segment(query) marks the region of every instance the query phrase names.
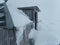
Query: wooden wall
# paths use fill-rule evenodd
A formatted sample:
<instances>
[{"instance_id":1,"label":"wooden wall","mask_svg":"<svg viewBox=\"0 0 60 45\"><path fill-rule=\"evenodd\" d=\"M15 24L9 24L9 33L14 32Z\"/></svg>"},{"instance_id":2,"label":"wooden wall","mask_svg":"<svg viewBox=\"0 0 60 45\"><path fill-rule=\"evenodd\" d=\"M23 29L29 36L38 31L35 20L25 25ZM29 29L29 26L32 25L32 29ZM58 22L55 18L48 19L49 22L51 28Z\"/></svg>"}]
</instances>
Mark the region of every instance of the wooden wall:
<instances>
[{"instance_id":1,"label":"wooden wall","mask_svg":"<svg viewBox=\"0 0 60 45\"><path fill-rule=\"evenodd\" d=\"M14 31L12 30L11 30L0 28L0 45L15 45L16 44L15 39Z\"/></svg>"}]
</instances>

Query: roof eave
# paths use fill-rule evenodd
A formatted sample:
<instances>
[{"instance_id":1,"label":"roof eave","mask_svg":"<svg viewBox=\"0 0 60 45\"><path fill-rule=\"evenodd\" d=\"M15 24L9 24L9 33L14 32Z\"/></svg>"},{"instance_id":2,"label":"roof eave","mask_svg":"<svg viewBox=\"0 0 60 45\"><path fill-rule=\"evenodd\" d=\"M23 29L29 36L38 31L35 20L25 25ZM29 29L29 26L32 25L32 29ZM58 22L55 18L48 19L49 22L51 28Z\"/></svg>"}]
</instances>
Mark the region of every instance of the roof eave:
<instances>
[{"instance_id":1,"label":"roof eave","mask_svg":"<svg viewBox=\"0 0 60 45\"><path fill-rule=\"evenodd\" d=\"M31 6L29 7L21 7L17 9L22 10L35 10L39 12L40 12L40 9L36 6Z\"/></svg>"}]
</instances>

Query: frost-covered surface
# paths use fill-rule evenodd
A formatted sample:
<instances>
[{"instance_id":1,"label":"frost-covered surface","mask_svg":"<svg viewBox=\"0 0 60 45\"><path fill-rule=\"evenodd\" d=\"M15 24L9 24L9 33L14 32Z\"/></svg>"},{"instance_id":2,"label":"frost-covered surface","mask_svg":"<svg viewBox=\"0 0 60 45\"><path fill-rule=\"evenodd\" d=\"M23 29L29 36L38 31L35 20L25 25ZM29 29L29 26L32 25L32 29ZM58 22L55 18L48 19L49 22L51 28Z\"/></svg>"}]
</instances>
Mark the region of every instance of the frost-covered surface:
<instances>
[{"instance_id":1,"label":"frost-covered surface","mask_svg":"<svg viewBox=\"0 0 60 45\"><path fill-rule=\"evenodd\" d=\"M41 13L39 15L39 20L41 20L38 24L38 30L40 30L39 33L36 34L41 37L37 37L36 35L36 41L37 39L36 44L37 45L59 45L60 41L60 11L59 13L60 9L60 5L59 7L60 3L60 0L44 0L46 1L42 0L40 1L40 5ZM40 43L39 44L39 42L40 42Z\"/></svg>"},{"instance_id":2,"label":"frost-covered surface","mask_svg":"<svg viewBox=\"0 0 60 45\"><path fill-rule=\"evenodd\" d=\"M17 44L18 45L19 45L22 38L22 34L26 24L29 24L31 22L27 16L23 13L23 11L17 9L17 7L13 5L14 3L11 5L11 2L10 4L8 0L7 5L9 10L12 18L12 20L14 24L17 29L16 35L17 41L16 40Z\"/></svg>"},{"instance_id":3,"label":"frost-covered surface","mask_svg":"<svg viewBox=\"0 0 60 45\"><path fill-rule=\"evenodd\" d=\"M30 33L30 35L31 37L30 38L34 38L35 39L35 45L58 45L60 43L60 0L30 0L28 1L28 0L9 0L8 5L9 5L9 7L11 7L10 10L12 10L12 12L11 12L13 15L12 15L12 18L14 16L13 11L15 13L19 16L19 11L18 10L15 10L16 8L15 7L26 7L26 6L34 6L37 5L41 9L41 12L39 12L38 17L39 17L39 20L40 22L38 23L38 31L35 31L33 30L33 31L31 31L32 32L32 34ZM16 24L16 25L20 25L20 24ZM20 18L22 21L23 19ZM18 22L16 21L14 22L15 25L15 22ZM17 20L17 19L15 19L15 18L13 19L14 20L14 19ZM14 11L12 9L14 9ZM16 11L18 12L16 13ZM13 7L14 7L14 8ZM21 23L21 22L20 22ZM33 35L32 35L33 34Z\"/></svg>"},{"instance_id":4,"label":"frost-covered surface","mask_svg":"<svg viewBox=\"0 0 60 45\"><path fill-rule=\"evenodd\" d=\"M33 28L33 30L32 28L29 34L29 38L34 38L36 34L37 31Z\"/></svg>"},{"instance_id":5,"label":"frost-covered surface","mask_svg":"<svg viewBox=\"0 0 60 45\"><path fill-rule=\"evenodd\" d=\"M0 3L4 3L4 0L0 0Z\"/></svg>"},{"instance_id":6,"label":"frost-covered surface","mask_svg":"<svg viewBox=\"0 0 60 45\"><path fill-rule=\"evenodd\" d=\"M20 27L18 26L23 26L31 22L28 18L22 11L17 9L17 8L13 6L9 6L9 4L7 4L12 18L14 25Z\"/></svg>"}]
</instances>

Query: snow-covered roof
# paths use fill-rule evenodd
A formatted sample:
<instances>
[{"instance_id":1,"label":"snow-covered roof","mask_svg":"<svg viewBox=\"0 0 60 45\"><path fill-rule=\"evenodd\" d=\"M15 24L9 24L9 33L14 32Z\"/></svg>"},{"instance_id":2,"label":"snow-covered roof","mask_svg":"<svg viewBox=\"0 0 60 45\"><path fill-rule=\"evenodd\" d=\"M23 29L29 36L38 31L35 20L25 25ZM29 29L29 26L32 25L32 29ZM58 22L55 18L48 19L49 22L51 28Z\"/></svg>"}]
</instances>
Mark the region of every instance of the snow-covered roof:
<instances>
[{"instance_id":1,"label":"snow-covered roof","mask_svg":"<svg viewBox=\"0 0 60 45\"><path fill-rule=\"evenodd\" d=\"M0 3L4 3L4 0L0 0Z\"/></svg>"},{"instance_id":2,"label":"snow-covered roof","mask_svg":"<svg viewBox=\"0 0 60 45\"><path fill-rule=\"evenodd\" d=\"M17 9L28 10L35 10L39 12L41 10L37 7L39 6L30 6L28 7L20 7Z\"/></svg>"},{"instance_id":3,"label":"snow-covered roof","mask_svg":"<svg viewBox=\"0 0 60 45\"><path fill-rule=\"evenodd\" d=\"M31 22L27 16L26 17L25 13L23 13L23 11L16 9L18 8L13 5L10 5L7 1L7 5L12 18L13 22L16 27L20 27L25 25Z\"/></svg>"}]
</instances>

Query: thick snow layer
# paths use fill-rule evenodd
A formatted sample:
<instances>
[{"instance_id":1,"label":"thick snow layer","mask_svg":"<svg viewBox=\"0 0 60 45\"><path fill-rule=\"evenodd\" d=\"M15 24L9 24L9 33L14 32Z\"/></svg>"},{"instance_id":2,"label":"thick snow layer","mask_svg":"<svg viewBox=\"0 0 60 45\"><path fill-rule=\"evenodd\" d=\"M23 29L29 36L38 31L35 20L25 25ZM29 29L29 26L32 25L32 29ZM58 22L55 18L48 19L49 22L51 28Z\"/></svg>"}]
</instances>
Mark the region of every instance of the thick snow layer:
<instances>
[{"instance_id":1,"label":"thick snow layer","mask_svg":"<svg viewBox=\"0 0 60 45\"><path fill-rule=\"evenodd\" d=\"M18 31L16 32L16 36L17 42L16 40L17 45L20 45L20 41L22 40L23 36L23 32L25 27L20 27L22 28L17 28Z\"/></svg>"},{"instance_id":2,"label":"thick snow layer","mask_svg":"<svg viewBox=\"0 0 60 45\"><path fill-rule=\"evenodd\" d=\"M44 0L46 1L42 0L40 1L40 5L41 13L39 13L39 20L40 22L38 24L38 28L39 32L38 30L39 34L38 32L36 38L36 43L34 44L39 45L59 45L60 41L60 15L59 10L60 12L60 5L59 7L60 3L60 0Z\"/></svg>"},{"instance_id":3,"label":"thick snow layer","mask_svg":"<svg viewBox=\"0 0 60 45\"><path fill-rule=\"evenodd\" d=\"M36 31L37 32L34 28L32 29L31 30L29 34L29 38L34 38L35 36Z\"/></svg>"},{"instance_id":4,"label":"thick snow layer","mask_svg":"<svg viewBox=\"0 0 60 45\"><path fill-rule=\"evenodd\" d=\"M0 3L4 3L4 0L0 0Z\"/></svg>"},{"instance_id":5,"label":"thick snow layer","mask_svg":"<svg viewBox=\"0 0 60 45\"><path fill-rule=\"evenodd\" d=\"M59 39L58 41L57 37L53 36L55 35L50 32L52 31L39 31L38 33L37 31L35 38L34 37L35 41L35 45L58 45L59 43Z\"/></svg>"},{"instance_id":6,"label":"thick snow layer","mask_svg":"<svg viewBox=\"0 0 60 45\"><path fill-rule=\"evenodd\" d=\"M59 45L60 41L60 35L59 37L60 33L59 34L60 31L57 31L51 30L44 25L46 24L39 23L38 28L38 30L32 29L29 35L29 38L31 38L35 40L35 45Z\"/></svg>"},{"instance_id":7,"label":"thick snow layer","mask_svg":"<svg viewBox=\"0 0 60 45\"><path fill-rule=\"evenodd\" d=\"M16 40L17 44L18 45L20 45L20 40L22 39L22 35L23 31L25 25L30 23L31 22L27 16L20 10L16 9L18 8L13 7L9 7L9 10L11 14L12 19L14 24L17 29L16 35L17 41Z\"/></svg>"},{"instance_id":8,"label":"thick snow layer","mask_svg":"<svg viewBox=\"0 0 60 45\"><path fill-rule=\"evenodd\" d=\"M12 4L10 5L15 5L17 7L23 7L30 6L34 6L39 5L37 4L41 1L37 0L36 1L34 0L28 0L30 1L26 0L9 0L9 2L7 2ZM39 2L38 3L38 1L39 1Z\"/></svg>"},{"instance_id":9,"label":"thick snow layer","mask_svg":"<svg viewBox=\"0 0 60 45\"><path fill-rule=\"evenodd\" d=\"M8 0L7 5L9 10L14 24L17 29L16 36L17 42L16 40L17 45L20 45L20 40L21 42L23 32L26 25L27 24L31 23L31 22L28 17L27 17L25 13L23 13L23 11L17 9L17 8L14 3L12 5L10 1L10 4Z\"/></svg>"},{"instance_id":10,"label":"thick snow layer","mask_svg":"<svg viewBox=\"0 0 60 45\"><path fill-rule=\"evenodd\" d=\"M27 16L22 12L24 11L19 10L15 7L13 6L9 6L11 5L7 4L12 18L13 22L16 27L19 26L17 27L21 27L31 22Z\"/></svg>"},{"instance_id":11,"label":"thick snow layer","mask_svg":"<svg viewBox=\"0 0 60 45\"><path fill-rule=\"evenodd\" d=\"M9 7L14 7L15 5L16 7L35 6L35 5L38 6L41 9L41 12L38 15L39 18L38 18L39 20L38 21L40 22L38 23L38 31L36 32L35 31L31 31L30 35L31 37L30 38L34 38L35 39L35 45L58 45L60 43L60 0L30 0L28 1L28 0L9 0L8 4L9 3ZM10 8L11 10L14 9L14 8ZM15 10L10 13L15 12ZM33 35L36 35L33 37ZM17 12L19 12L17 11ZM15 8L16 9L16 8ZM14 18L15 19L15 18ZM17 25L17 24L16 24ZM33 33L32 32L33 32ZM32 34L31 34L32 33Z\"/></svg>"}]
</instances>

